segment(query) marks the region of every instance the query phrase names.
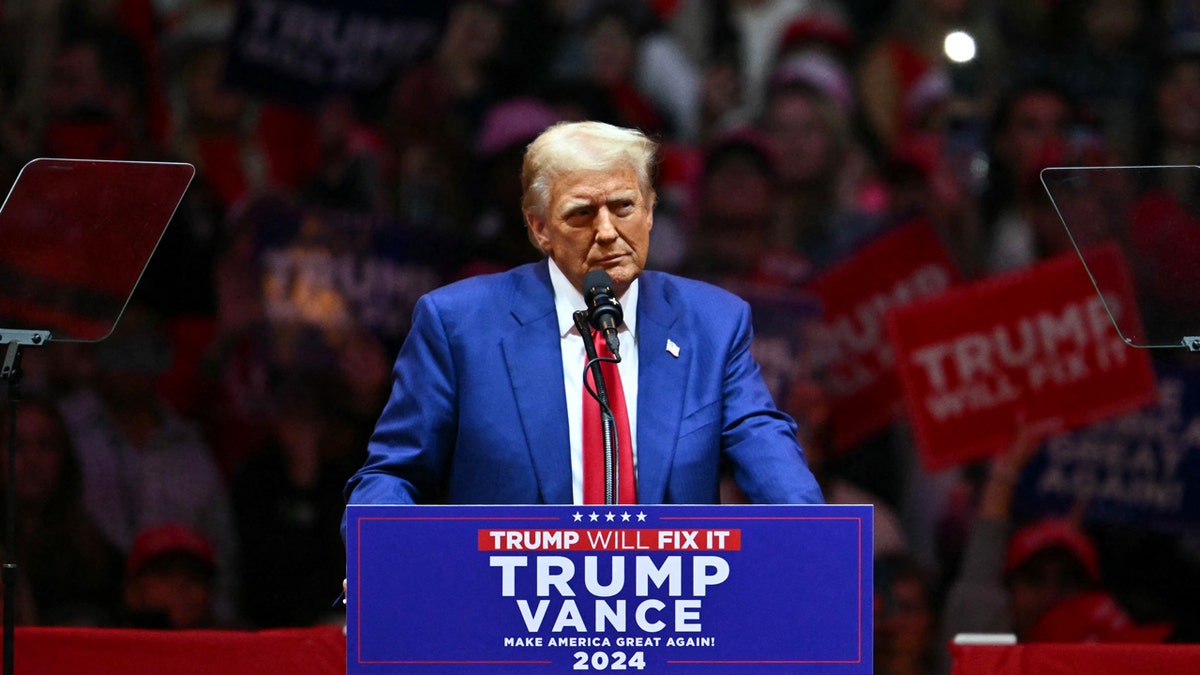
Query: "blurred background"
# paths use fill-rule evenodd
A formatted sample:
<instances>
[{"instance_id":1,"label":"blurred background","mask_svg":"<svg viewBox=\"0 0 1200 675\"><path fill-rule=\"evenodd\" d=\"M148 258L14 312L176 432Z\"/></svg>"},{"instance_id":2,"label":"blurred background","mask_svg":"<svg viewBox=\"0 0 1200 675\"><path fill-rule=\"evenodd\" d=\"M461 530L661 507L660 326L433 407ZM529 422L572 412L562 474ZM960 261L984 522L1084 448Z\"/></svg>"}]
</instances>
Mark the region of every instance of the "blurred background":
<instances>
[{"instance_id":1,"label":"blurred background","mask_svg":"<svg viewBox=\"0 0 1200 675\"><path fill-rule=\"evenodd\" d=\"M1026 639L1195 641L1200 635L1200 502L1200 391L1195 358L1183 350L1131 351L1104 328L1079 339L1073 307L1093 291L1042 308L1055 265L1082 270L1055 206L1039 178L1043 167L1197 164L1200 159L1200 3L1180 0L355 0L0 0L0 185L6 190L33 157L182 161L198 170L114 335L97 345L59 343L25 352L17 468L19 619L24 624L164 627L282 627L342 620L332 605L344 574L341 485L362 461L416 298L441 284L539 259L523 233L518 174L524 146L550 123L589 118L638 128L663 142L650 267L707 279L741 292L756 308L756 353L779 404L800 421L802 444L831 502L876 504L876 673L941 672L945 637L961 630L1005 630ZM1092 187L1070 213L1107 215L1136 288L1122 298L1125 314L1165 334L1185 329L1196 305L1193 171L1122 175L1122 189ZM920 413L922 382L992 417L944 436L946 416ZM978 381L986 361L1025 373L1012 388L946 390L947 372ZM1003 294L1006 309L976 324L954 307L990 306ZM964 349L966 330L995 337L990 358ZM1096 397L1043 387L1081 380ZM904 327L916 323L942 332L923 337Z\"/></svg>"}]
</instances>

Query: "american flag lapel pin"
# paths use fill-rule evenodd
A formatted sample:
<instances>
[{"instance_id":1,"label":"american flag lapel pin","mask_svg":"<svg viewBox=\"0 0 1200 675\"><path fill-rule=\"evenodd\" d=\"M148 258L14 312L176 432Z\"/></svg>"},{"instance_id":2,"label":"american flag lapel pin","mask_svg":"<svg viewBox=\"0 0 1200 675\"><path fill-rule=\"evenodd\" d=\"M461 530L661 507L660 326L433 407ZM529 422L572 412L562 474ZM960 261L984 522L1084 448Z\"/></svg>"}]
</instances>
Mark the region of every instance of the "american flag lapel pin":
<instances>
[{"instance_id":1,"label":"american flag lapel pin","mask_svg":"<svg viewBox=\"0 0 1200 675\"><path fill-rule=\"evenodd\" d=\"M678 345L668 338L666 345L666 351L674 357L678 359L680 350Z\"/></svg>"}]
</instances>

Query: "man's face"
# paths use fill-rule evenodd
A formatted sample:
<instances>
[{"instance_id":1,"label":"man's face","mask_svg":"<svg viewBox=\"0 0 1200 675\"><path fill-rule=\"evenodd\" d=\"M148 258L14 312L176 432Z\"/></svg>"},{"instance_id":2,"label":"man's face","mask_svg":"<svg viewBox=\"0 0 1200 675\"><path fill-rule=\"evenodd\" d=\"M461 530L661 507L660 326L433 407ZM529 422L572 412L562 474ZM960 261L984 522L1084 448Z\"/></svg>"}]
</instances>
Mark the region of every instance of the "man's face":
<instances>
[{"instance_id":1,"label":"man's face","mask_svg":"<svg viewBox=\"0 0 1200 675\"><path fill-rule=\"evenodd\" d=\"M172 570L141 574L130 580L125 591L125 602L129 609L136 612L152 612L166 614L171 629L188 629L203 628L209 624L211 615L212 591L210 583L184 571Z\"/></svg>"},{"instance_id":2,"label":"man's face","mask_svg":"<svg viewBox=\"0 0 1200 675\"><path fill-rule=\"evenodd\" d=\"M1189 60L1173 67L1158 89L1156 99L1158 117L1160 124L1171 140L1193 143L1200 140L1200 61Z\"/></svg>"},{"instance_id":3,"label":"man's face","mask_svg":"<svg viewBox=\"0 0 1200 675\"><path fill-rule=\"evenodd\" d=\"M544 219L532 214L528 216L529 225L540 247L559 267L576 288L580 288L585 274L592 269L604 269L612 277L617 295L623 293L644 268L649 246L653 203L641 192L634 167L627 166L609 171L586 170L568 173L553 181Z\"/></svg>"},{"instance_id":4,"label":"man's face","mask_svg":"<svg viewBox=\"0 0 1200 675\"><path fill-rule=\"evenodd\" d=\"M1009 584L1011 608L1013 613L1014 629L1019 639L1026 639L1039 619L1056 604L1090 588L1080 564L1068 554L1058 549L1050 549L1032 557L1015 572Z\"/></svg>"},{"instance_id":5,"label":"man's face","mask_svg":"<svg viewBox=\"0 0 1200 675\"><path fill-rule=\"evenodd\" d=\"M1070 108L1062 97L1052 92L1033 92L1026 95L1014 105L1011 120L1003 136L1001 150L1021 177L1035 175L1046 155L1063 144L1070 120Z\"/></svg>"},{"instance_id":6,"label":"man's face","mask_svg":"<svg viewBox=\"0 0 1200 675\"><path fill-rule=\"evenodd\" d=\"M54 57L47 99L51 113L57 116L66 115L81 107L90 106L101 107L109 102L110 92L102 74L100 59L95 47L88 45L77 45L63 50Z\"/></svg>"},{"instance_id":7,"label":"man's face","mask_svg":"<svg viewBox=\"0 0 1200 675\"><path fill-rule=\"evenodd\" d=\"M913 579L899 579L884 593L877 592L875 607L875 652L886 659L907 656L921 656L927 650L933 635L933 616L926 600L925 589L920 581Z\"/></svg>"},{"instance_id":8,"label":"man's face","mask_svg":"<svg viewBox=\"0 0 1200 675\"><path fill-rule=\"evenodd\" d=\"M64 458L68 450L49 413L35 406L23 406L18 412L18 437L20 450L16 457L17 495L22 501L43 506L58 490L62 480ZM0 457L7 461L7 452L0 452ZM0 474L6 474L7 462Z\"/></svg>"},{"instance_id":9,"label":"man's face","mask_svg":"<svg viewBox=\"0 0 1200 675\"><path fill-rule=\"evenodd\" d=\"M778 152L780 176L789 185L805 184L824 177L832 170L832 163L835 156L834 137L819 106L810 95L792 93L783 95L772 103L767 113L767 130Z\"/></svg>"}]
</instances>

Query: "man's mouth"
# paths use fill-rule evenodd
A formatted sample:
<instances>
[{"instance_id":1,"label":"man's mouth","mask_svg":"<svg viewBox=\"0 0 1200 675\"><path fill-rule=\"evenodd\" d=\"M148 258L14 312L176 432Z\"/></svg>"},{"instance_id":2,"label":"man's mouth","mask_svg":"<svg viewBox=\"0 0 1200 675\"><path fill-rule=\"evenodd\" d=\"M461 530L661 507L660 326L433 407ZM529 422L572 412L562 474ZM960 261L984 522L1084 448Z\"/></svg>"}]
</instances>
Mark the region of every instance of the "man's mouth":
<instances>
[{"instance_id":1,"label":"man's mouth","mask_svg":"<svg viewBox=\"0 0 1200 675\"><path fill-rule=\"evenodd\" d=\"M598 265L605 266L615 264L623 260L627 255L623 253L616 254L612 254L604 256L599 260Z\"/></svg>"}]
</instances>

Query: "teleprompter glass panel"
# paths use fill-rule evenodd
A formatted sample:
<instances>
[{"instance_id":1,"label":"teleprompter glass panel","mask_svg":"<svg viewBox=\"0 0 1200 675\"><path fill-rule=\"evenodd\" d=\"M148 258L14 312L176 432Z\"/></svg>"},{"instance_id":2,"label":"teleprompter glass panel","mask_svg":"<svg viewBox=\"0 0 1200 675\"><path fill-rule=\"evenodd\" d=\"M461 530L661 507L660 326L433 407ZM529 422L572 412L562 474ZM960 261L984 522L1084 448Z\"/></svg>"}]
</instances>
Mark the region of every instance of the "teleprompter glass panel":
<instances>
[{"instance_id":1,"label":"teleprompter glass panel","mask_svg":"<svg viewBox=\"0 0 1200 675\"><path fill-rule=\"evenodd\" d=\"M1200 167L1191 166L1104 167L1045 168L1041 174L1042 182L1073 246L1087 270L1119 335L1131 346L1150 348L1188 348L1200 352L1200 190ZM1099 264L1106 243L1119 246L1136 298L1136 307L1128 307L1114 290L1120 285L1112 276L1125 273Z\"/></svg>"},{"instance_id":2,"label":"teleprompter glass panel","mask_svg":"<svg viewBox=\"0 0 1200 675\"><path fill-rule=\"evenodd\" d=\"M22 170L0 209L0 329L50 331L52 340L93 342L105 338L113 329L196 171L190 164L172 163L38 158L28 163Z\"/></svg>"}]
</instances>

